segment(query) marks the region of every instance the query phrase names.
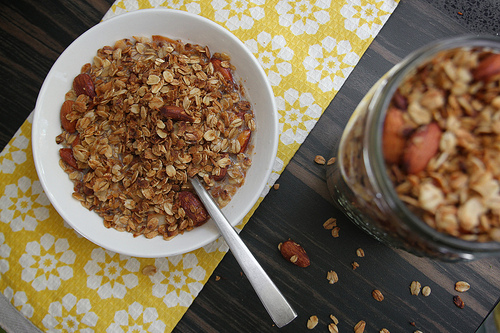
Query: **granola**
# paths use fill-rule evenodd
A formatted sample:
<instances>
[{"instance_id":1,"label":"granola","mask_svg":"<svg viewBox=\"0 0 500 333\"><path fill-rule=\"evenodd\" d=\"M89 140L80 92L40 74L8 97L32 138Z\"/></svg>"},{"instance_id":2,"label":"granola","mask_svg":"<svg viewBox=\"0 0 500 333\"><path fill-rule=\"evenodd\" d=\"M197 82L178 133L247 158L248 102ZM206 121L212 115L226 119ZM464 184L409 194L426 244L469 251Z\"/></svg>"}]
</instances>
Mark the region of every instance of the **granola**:
<instances>
[{"instance_id":1,"label":"granola","mask_svg":"<svg viewBox=\"0 0 500 333\"><path fill-rule=\"evenodd\" d=\"M114 46L105 46L97 51L92 63L85 64L73 83L73 88L66 94L61 113L62 132L56 139L56 143L62 145L60 165L74 183L74 197L86 208L94 211L103 218L105 227L151 238L160 236L168 240L205 222L209 218L196 197L182 194L193 194L187 178L200 176L220 206L225 206L245 180L246 173L251 164L251 136L256 126L251 105L245 98L242 86L236 83L232 73L234 69L227 54L218 53L211 54L208 47L176 41L162 36L151 36L118 40Z\"/></svg>"},{"instance_id":2,"label":"granola","mask_svg":"<svg viewBox=\"0 0 500 333\"><path fill-rule=\"evenodd\" d=\"M470 241L500 241L500 146L498 142L500 131L500 54L482 49L459 48L441 52L431 60L420 66L403 80L392 98L385 120L383 136L384 157L398 196L418 216L430 226L441 232Z\"/></svg>"}]
</instances>

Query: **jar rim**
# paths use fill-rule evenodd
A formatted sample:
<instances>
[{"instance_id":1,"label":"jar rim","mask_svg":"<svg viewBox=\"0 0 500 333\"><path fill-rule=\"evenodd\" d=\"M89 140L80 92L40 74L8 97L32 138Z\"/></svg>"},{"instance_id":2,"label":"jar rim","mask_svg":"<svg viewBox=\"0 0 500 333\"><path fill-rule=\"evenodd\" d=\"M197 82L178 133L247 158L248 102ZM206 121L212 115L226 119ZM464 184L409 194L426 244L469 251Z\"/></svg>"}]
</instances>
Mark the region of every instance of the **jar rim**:
<instances>
[{"instance_id":1,"label":"jar rim","mask_svg":"<svg viewBox=\"0 0 500 333\"><path fill-rule=\"evenodd\" d=\"M372 149L365 151L367 155L365 159L367 171L372 173L376 190L385 198L387 203L394 212L402 218L406 219L411 230L444 246L474 252L495 252L500 251L500 242L492 241L486 242L468 241L436 230L415 215L399 197L387 172L382 150L382 131L387 109L394 93L403 79L413 70L430 59L439 52L462 47L478 47L495 49L500 51L500 38L489 36L465 35L456 37L438 40L414 51L407 56L381 79L380 86L376 89L368 107L368 118L366 123L369 124L368 133L366 137L367 143Z\"/></svg>"}]
</instances>

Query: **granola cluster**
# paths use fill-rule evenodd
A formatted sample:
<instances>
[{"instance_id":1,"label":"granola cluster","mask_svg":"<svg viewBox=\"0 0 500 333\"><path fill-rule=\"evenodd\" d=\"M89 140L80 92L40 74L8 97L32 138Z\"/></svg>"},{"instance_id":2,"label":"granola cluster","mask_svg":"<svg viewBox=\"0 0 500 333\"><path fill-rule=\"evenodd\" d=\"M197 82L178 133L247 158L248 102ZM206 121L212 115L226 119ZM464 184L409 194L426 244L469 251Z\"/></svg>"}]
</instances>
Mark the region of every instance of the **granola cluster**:
<instances>
[{"instance_id":1,"label":"granola cluster","mask_svg":"<svg viewBox=\"0 0 500 333\"><path fill-rule=\"evenodd\" d=\"M401 84L393 97L385 119L383 134L383 151L390 175L398 195L414 213L432 227L444 233L470 241L500 241L500 54L488 50L460 48L442 52L407 76Z\"/></svg>"},{"instance_id":2,"label":"granola cluster","mask_svg":"<svg viewBox=\"0 0 500 333\"><path fill-rule=\"evenodd\" d=\"M85 64L73 83L73 88L66 95L61 111L62 132L55 140L65 148L60 149L60 165L74 183L73 197L102 217L106 227L131 232L135 236L143 235L148 238L160 236L167 240L204 223L208 216L189 186L188 177L202 177L221 207L225 206L244 181L247 169L251 166L249 141L255 128L254 116L249 102L245 100L242 87L234 81L229 56L218 53L211 55L208 47L175 41L159 35L151 38L137 37L117 41L114 46L105 46L97 51L92 63Z\"/></svg>"}]
</instances>

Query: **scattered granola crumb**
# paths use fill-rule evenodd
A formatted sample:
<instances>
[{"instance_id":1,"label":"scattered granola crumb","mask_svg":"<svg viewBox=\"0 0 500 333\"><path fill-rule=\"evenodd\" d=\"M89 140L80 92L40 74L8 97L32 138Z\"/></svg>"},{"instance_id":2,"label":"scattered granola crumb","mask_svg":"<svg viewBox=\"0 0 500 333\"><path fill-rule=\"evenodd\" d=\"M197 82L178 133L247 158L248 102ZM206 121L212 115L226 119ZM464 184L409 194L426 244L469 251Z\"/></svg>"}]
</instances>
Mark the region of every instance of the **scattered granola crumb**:
<instances>
[{"instance_id":1,"label":"scattered granola crumb","mask_svg":"<svg viewBox=\"0 0 500 333\"><path fill-rule=\"evenodd\" d=\"M336 227L336 218L330 217L332 218L327 219L323 224L323 227L328 230L330 230Z\"/></svg>"},{"instance_id":2,"label":"scattered granola crumb","mask_svg":"<svg viewBox=\"0 0 500 333\"><path fill-rule=\"evenodd\" d=\"M354 332L357 333L363 333L366 325L366 322L364 320L360 320L354 327Z\"/></svg>"},{"instance_id":3,"label":"scattered granola crumb","mask_svg":"<svg viewBox=\"0 0 500 333\"><path fill-rule=\"evenodd\" d=\"M279 184L274 184L273 187L274 190L278 190L280 186Z\"/></svg>"},{"instance_id":4,"label":"scattered granola crumb","mask_svg":"<svg viewBox=\"0 0 500 333\"><path fill-rule=\"evenodd\" d=\"M381 333L390 333L390 331L388 329L384 328L383 328L378 332Z\"/></svg>"},{"instance_id":5,"label":"scattered granola crumb","mask_svg":"<svg viewBox=\"0 0 500 333\"><path fill-rule=\"evenodd\" d=\"M357 269L360 265L355 261L351 263L352 267L353 270Z\"/></svg>"},{"instance_id":6,"label":"scattered granola crumb","mask_svg":"<svg viewBox=\"0 0 500 333\"><path fill-rule=\"evenodd\" d=\"M334 157L330 158L327 162L327 165L331 165L335 163L336 161L336 157Z\"/></svg>"},{"instance_id":7,"label":"scattered granola crumb","mask_svg":"<svg viewBox=\"0 0 500 333\"><path fill-rule=\"evenodd\" d=\"M337 324L338 326L339 321L332 313L330 316L330 318L336 326Z\"/></svg>"},{"instance_id":8,"label":"scattered granola crumb","mask_svg":"<svg viewBox=\"0 0 500 333\"><path fill-rule=\"evenodd\" d=\"M221 278L221 277L217 275L215 278L215 281L219 281Z\"/></svg>"},{"instance_id":9,"label":"scattered granola crumb","mask_svg":"<svg viewBox=\"0 0 500 333\"><path fill-rule=\"evenodd\" d=\"M422 289L422 295L427 297L428 296L431 294L431 288L428 286L424 286Z\"/></svg>"},{"instance_id":10,"label":"scattered granola crumb","mask_svg":"<svg viewBox=\"0 0 500 333\"><path fill-rule=\"evenodd\" d=\"M146 275L147 276L151 276L157 273L157 268L153 265L146 265L142 270L142 274Z\"/></svg>"},{"instance_id":11,"label":"scattered granola crumb","mask_svg":"<svg viewBox=\"0 0 500 333\"><path fill-rule=\"evenodd\" d=\"M356 251L357 256L360 257L364 257L365 255L364 250L362 248L358 248Z\"/></svg>"},{"instance_id":12,"label":"scattered granola crumb","mask_svg":"<svg viewBox=\"0 0 500 333\"><path fill-rule=\"evenodd\" d=\"M324 165L326 162L324 157L320 155L317 155L314 159L314 160L317 164Z\"/></svg>"},{"instance_id":13,"label":"scattered granola crumb","mask_svg":"<svg viewBox=\"0 0 500 333\"><path fill-rule=\"evenodd\" d=\"M327 278L330 284L334 284L334 283L338 282L338 276L336 272L332 270L327 273Z\"/></svg>"},{"instance_id":14,"label":"scattered granola crumb","mask_svg":"<svg viewBox=\"0 0 500 333\"><path fill-rule=\"evenodd\" d=\"M418 295L420 292L421 288L421 284L417 281L412 281L411 285L410 286L410 290L412 295Z\"/></svg>"},{"instance_id":15,"label":"scattered granola crumb","mask_svg":"<svg viewBox=\"0 0 500 333\"><path fill-rule=\"evenodd\" d=\"M339 330L336 324L335 323L331 323L328 325L328 329L330 333L339 333Z\"/></svg>"},{"instance_id":16,"label":"scattered granola crumb","mask_svg":"<svg viewBox=\"0 0 500 333\"><path fill-rule=\"evenodd\" d=\"M464 301L460 298L460 295L459 297L458 295L453 297L453 301L456 306L462 309L463 309L465 305Z\"/></svg>"},{"instance_id":17,"label":"scattered granola crumb","mask_svg":"<svg viewBox=\"0 0 500 333\"><path fill-rule=\"evenodd\" d=\"M307 328L309 329L313 329L318 323L318 317L315 315L312 316L311 315L307 322Z\"/></svg>"},{"instance_id":18,"label":"scattered granola crumb","mask_svg":"<svg viewBox=\"0 0 500 333\"><path fill-rule=\"evenodd\" d=\"M377 289L376 289L372 291L372 297L376 300L380 302L384 300L384 297L381 291Z\"/></svg>"},{"instance_id":19,"label":"scattered granola crumb","mask_svg":"<svg viewBox=\"0 0 500 333\"><path fill-rule=\"evenodd\" d=\"M340 228L338 227L334 227L332 230L332 236L335 238L339 237Z\"/></svg>"},{"instance_id":20,"label":"scattered granola crumb","mask_svg":"<svg viewBox=\"0 0 500 333\"><path fill-rule=\"evenodd\" d=\"M459 292L465 292L470 289L470 284L464 281L457 281L455 285L455 290Z\"/></svg>"}]
</instances>

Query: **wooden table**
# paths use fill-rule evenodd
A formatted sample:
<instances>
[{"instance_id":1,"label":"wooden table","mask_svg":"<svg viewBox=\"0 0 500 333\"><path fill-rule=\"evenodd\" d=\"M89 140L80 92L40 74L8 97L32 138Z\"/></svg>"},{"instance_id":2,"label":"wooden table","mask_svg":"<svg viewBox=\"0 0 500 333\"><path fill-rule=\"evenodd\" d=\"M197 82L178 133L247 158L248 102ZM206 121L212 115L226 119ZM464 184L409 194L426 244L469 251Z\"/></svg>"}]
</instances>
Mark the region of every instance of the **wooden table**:
<instances>
[{"instance_id":1,"label":"wooden table","mask_svg":"<svg viewBox=\"0 0 500 333\"><path fill-rule=\"evenodd\" d=\"M377 332L384 327L393 332L474 332L492 309L500 297L500 259L487 259L463 263L444 263L417 257L379 243L358 229L339 211L334 208L326 186L324 167L312 162L316 155L330 156L333 143L339 138L350 115L363 96L377 79L409 52L438 38L466 33L485 33L498 36L500 6L495 0L473 1L417 0L401 0L400 4L363 57L278 181L280 190L271 190L240 235L298 313L298 318L280 331L287 332L305 332L308 318L313 314L319 318L318 332L327 332L331 313L338 318L340 332L350 332L359 320L367 321L366 332ZM0 147L4 147L34 107L39 88L53 63L66 46L80 34L101 20L114 0L67 1L57 0L40 1L26 0L0 4L0 65L2 74L0 78ZM228 253L174 331L179 332L267 332L278 331L262 306L232 255ZM312 265L305 269L286 263L278 252L277 244L290 237L305 247L311 259ZM466 280L473 287L461 295L466 308L457 308L453 302L455 281ZM413 280L432 288L431 296L411 296L409 286ZM334 238L322 225L329 217L335 217L341 229L340 237ZM331 269L338 273L339 281L332 286L325 277ZM386 297L381 303L370 296L373 289L379 289ZM360 246L367 256L361 258L356 256L356 250ZM354 271L351 265L356 260L360 266Z\"/></svg>"}]
</instances>

